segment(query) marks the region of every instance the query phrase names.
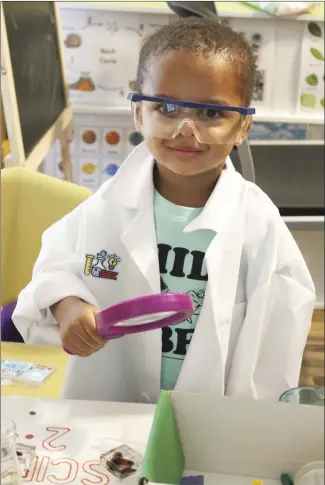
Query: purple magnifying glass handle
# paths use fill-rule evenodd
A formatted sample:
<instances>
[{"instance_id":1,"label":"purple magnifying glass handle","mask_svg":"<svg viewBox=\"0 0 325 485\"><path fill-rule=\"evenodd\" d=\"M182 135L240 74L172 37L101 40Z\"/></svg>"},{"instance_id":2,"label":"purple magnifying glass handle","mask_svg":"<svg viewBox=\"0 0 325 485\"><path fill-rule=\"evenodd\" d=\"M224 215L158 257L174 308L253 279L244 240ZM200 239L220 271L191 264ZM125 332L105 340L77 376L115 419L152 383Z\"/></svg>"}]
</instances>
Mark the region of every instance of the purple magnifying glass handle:
<instances>
[{"instance_id":1,"label":"purple magnifying glass handle","mask_svg":"<svg viewBox=\"0 0 325 485\"><path fill-rule=\"evenodd\" d=\"M176 293L164 293L162 294L150 295L129 300L122 302L98 312L95 316L97 332L104 340L110 340L123 337L123 336L152 330L179 323L193 315L194 311L193 302L190 296L186 294ZM64 349L68 354L73 355L68 349Z\"/></svg>"}]
</instances>

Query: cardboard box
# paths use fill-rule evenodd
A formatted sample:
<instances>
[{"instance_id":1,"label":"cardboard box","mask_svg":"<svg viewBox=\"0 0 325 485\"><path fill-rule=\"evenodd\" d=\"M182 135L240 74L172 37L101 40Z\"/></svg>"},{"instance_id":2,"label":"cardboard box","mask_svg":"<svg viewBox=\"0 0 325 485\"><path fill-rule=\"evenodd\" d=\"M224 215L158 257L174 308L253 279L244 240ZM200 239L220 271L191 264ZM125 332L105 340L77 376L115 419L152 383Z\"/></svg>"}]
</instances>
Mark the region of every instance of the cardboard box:
<instances>
[{"instance_id":1,"label":"cardboard box","mask_svg":"<svg viewBox=\"0 0 325 485\"><path fill-rule=\"evenodd\" d=\"M158 402L138 485L179 485L182 476L193 475L205 475L205 485L275 485L281 483L280 479L281 473L288 473L293 477L305 463L324 460L324 407L272 402L264 400L241 399L230 397L214 397L203 395L163 391Z\"/></svg>"}]
</instances>

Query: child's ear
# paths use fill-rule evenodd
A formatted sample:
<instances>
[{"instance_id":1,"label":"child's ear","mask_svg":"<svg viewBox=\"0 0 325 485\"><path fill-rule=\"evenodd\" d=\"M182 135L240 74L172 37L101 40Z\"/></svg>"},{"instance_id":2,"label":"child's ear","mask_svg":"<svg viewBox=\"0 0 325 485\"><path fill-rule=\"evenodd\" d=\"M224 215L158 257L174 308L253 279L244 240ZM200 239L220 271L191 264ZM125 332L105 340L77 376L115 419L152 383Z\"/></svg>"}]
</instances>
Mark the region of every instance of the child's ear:
<instances>
[{"instance_id":1,"label":"child's ear","mask_svg":"<svg viewBox=\"0 0 325 485\"><path fill-rule=\"evenodd\" d=\"M248 136L252 126L252 118L250 115L245 124L242 128L242 129L238 135L235 145L236 146L240 146L243 142Z\"/></svg>"},{"instance_id":2,"label":"child's ear","mask_svg":"<svg viewBox=\"0 0 325 485\"><path fill-rule=\"evenodd\" d=\"M139 132L142 132L142 128L143 124L142 119L142 114L141 103L137 102L134 106L133 111L134 120L136 127Z\"/></svg>"}]
</instances>

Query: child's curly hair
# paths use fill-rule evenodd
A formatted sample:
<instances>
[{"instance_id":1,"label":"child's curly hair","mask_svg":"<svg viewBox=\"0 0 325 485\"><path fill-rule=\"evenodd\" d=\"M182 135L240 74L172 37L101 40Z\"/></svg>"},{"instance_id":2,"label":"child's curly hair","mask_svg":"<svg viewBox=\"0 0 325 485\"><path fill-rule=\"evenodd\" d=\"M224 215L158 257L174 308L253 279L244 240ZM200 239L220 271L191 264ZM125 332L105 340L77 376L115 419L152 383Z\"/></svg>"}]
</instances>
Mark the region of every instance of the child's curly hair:
<instances>
[{"instance_id":1,"label":"child's curly hair","mask_svg":"<svg viewBox=\"0 0 325 485\"><path fill-rule=\"evenodd\" d=\"M204 56L220 55L233 64L237 70L239 81L238 85L242 92L243 102L247 107L250 104L255 81L256 67L255 58L249 45L242 35L236 32L228 25L216 19L207 19L192 17L170 22L172 23L163 26L150 36L146 38L141 48L137 71L136 88L140 93L147 73L147 67L148 63L152 57L158 57L173 50L183 50L200 54Z\"/></svg>"}]
</instances>

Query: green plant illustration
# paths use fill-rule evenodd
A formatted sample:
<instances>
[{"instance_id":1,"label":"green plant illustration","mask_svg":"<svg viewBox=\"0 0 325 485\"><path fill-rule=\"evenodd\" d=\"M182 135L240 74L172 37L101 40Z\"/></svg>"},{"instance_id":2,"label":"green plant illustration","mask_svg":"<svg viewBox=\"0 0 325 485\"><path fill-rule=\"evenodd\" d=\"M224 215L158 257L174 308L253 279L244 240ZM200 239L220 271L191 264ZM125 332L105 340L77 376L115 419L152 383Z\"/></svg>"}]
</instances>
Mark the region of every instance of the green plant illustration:
<instances>
[{"instance_id":1,"label":"green plant illustration","mask_svg":"<svg viewBox=\"0 0 325 485\"><path fill-rule=\"evenodd\" d=\"M318 78L316 74L314 72L306 77L306 83L311 86L317 86L318 82Z\"/></svg>"},{"instance_id":2,"label":"green plant illustration","mask_svg":"<svg viewBox=\"0 0 325 485\"><path fill-rule=\"evenodd\" d=\"M308 23L308 30L313 36L320 37L322 36L322 31L320 27L317 23L313 22L309 22L311 23Z\"/></svg>"},{"instance_id":3,"label":"green plant illustration","mask_svg":"<svg viewBox=\"0 0 325 485\"><path fill-rule=\"evenodd\" d=\"M318 60L320 61L324 61L324 55L317 49L313 47L311 47L310 50L311 54Z\"/></svg>"},{"instance_id":4,"label":"green plant illustration","mask_svg":"<svg viewBox=\"0 0 325 485\"><path fill-rule=\"evenodd\" d=\"M316 99L315 95L308 93L303 93L301 96L300 100L302 106L311 108L315 108L317 102Z\"/></svg>"}]
</instances>

